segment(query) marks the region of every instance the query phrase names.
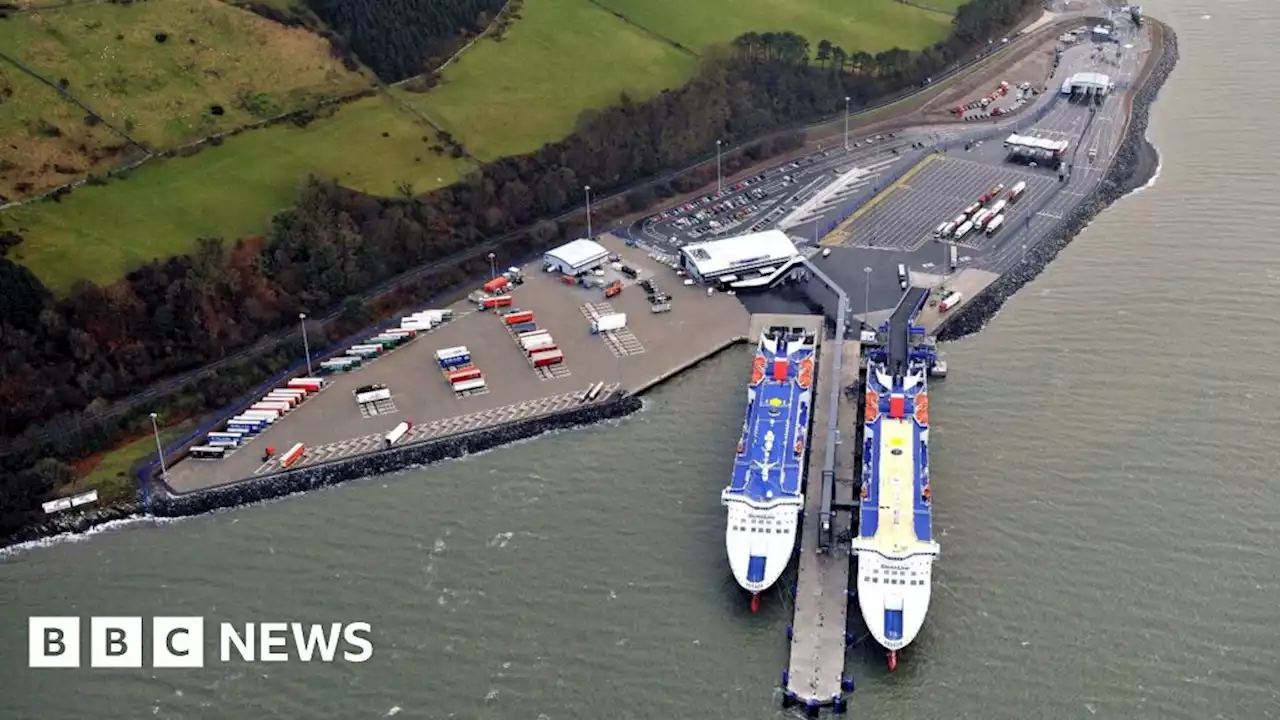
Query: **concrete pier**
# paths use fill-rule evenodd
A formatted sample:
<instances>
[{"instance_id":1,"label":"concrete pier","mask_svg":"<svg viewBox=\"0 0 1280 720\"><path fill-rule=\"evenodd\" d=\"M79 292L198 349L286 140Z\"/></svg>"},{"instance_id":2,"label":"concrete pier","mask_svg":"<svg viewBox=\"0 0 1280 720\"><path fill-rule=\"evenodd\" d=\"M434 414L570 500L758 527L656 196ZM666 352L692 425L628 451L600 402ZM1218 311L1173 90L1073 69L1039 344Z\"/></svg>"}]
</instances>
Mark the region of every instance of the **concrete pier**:
<instances>
[{"instance_id":1,"label":"concrete pier","mask_svg":"<svg viewBox=\"0 0 1280 720\"><path fill-rule=\"evenodd\" d=\"M827 552L821 552L819 543L823 487L822 477L828 434L817 430L826 427L833 408L827 402L816 402L808 471L788 674L786 688L787 698L811 710L838 703L844 692L844 675L849 598L851 517L848 513L834 513L832 533L835 541ZM855 472L853 451L859 442L856 403L860 395L839 403L834 492L836 505L852 502ZM859 377L860 345L855 342L836 343L824 342L820 348L817 393L825 395L835 382L842 388L855 384ZM836 351L842 352L839 377L834 376Z\"/></svg>"}]
</instances>

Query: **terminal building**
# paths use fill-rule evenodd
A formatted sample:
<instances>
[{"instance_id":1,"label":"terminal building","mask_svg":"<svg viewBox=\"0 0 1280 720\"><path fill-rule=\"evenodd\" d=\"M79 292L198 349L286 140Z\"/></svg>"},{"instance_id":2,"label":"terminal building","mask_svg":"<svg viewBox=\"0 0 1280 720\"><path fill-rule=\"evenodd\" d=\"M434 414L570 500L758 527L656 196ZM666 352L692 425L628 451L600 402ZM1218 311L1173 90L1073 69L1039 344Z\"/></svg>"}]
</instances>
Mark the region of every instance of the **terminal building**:
<instances>
[{"instance_id":1,"label":"terminal building","mask_svg":"<svg viewBox=\"0 0 1280 720\"><path fill-rule=\"evenodd\" d=\"M1012 134L1004 142L1004 146L1009 153L1011 159L1022 162L1032 163L1055 168L1060 164L1070 144L1067 140L1059 140L1026 135Z\"/></svg>"},{"instance_id":2,"label":"terminal building","mask_svg":"<svg viewBox=\"0 0 1280 720\"><path fill-rule=\"evenodd\" d=\"M608 250L598 243L588 239L578 239L544 253L543 261L544 267L547 271L576 277L592 271L606 263L609 256Z\"/></svg>"},{"instance_id":3,"label":"terminal building","mask_svg":"<svg viewBox=\"0 0 1280 720\"><path fill-rule=\"evenodd\" d=\"M781 279L802 262L803 258L792 241L780 229L683 246L679 260L680 266L694 279L705 284L731 289L766 288Z\"/></svg>"},{"instance_id":4,"label":"terminal building","mask_svg":"<svg viewBox=\"0 0 1280 720\"><path fill-rule=\"evenodd\" d=\"M1114 84L1108 75L1100 73L1084 72L1070 76L1063 82L1061 94L1077 98L1088 99L1092 97L1100 100L1114 89Z\"/></svg>"}]
</instances>

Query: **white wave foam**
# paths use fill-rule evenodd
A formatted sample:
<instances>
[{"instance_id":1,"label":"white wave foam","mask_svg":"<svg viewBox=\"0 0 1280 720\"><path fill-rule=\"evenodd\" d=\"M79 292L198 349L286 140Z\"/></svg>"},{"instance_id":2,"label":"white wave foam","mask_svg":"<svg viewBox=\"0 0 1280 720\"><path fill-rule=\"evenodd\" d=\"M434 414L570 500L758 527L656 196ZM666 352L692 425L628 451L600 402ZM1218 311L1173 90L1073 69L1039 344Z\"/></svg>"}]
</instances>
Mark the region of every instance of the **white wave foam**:
<instances>
[{"instance_id":1,"label":"white wave foam","mask_svg":"<svg viewBox=\"0 0 1280 720\"><path fill-rule=\"evenodd\" d=\"M60 544L86 541L94 536L141 524L168 525L187 520L187 517L175 518L159 518L135 515L125 518L106 522L83 531L69 531L20 543L0 549L0 561L37 549L52 547Z\"/></svg>"}]
</instances>

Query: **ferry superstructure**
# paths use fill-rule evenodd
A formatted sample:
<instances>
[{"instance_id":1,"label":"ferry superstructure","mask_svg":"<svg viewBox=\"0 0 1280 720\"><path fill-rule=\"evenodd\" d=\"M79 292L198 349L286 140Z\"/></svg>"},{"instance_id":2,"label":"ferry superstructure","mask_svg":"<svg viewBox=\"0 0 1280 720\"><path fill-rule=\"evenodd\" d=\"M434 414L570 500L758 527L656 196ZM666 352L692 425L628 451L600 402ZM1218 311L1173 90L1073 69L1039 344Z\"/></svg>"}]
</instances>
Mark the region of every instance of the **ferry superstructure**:
<instances>
[{"instance_id":1,"label":"ferry superstructure","mask_svg":"<svg viewBox=\"0 0 1280 720\"><path fill-rule=\"evenodd\" d=\"M759 610L759 593L773 585L793 558L800 514L804 506L803 484L815 365L816 336L808 333L773 327L762 334L754 358L747 396L747 407L730 483L721 493L722 504L727 508L726 548L731 569L740 586L751 593L752 611Z\"/></svg>"},{"instance_id":2,"label":"ferry superstructure","mask_svg":"<svg viewBox=\"0 0 1280 720\"><path fill-rule=\"evenodd\" d=\"M938 359L930 347L911 348L907 337L922 334L922 330L900 321L887 352L872 355L867 367L858 534L851 546L857 558L857 595L864 622L877 642L887 650L889 669L896 669L898 653L915 639L924 622L930 601L932 565L940 550L932 535L932 491L929 478L928 449L929 413L927 378Z\"/></svg>"}]
</instances>

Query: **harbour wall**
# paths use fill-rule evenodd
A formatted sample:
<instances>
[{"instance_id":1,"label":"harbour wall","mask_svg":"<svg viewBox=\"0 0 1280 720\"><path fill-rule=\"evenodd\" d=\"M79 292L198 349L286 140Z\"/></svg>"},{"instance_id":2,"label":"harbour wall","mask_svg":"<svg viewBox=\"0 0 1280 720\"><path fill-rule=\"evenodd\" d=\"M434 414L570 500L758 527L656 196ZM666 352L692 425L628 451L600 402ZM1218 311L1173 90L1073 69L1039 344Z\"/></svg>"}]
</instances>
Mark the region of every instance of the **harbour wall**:
<instances>
[{"instance_id":1,"label":"harbour wall","mask_svg":"<svg viewBox=\"0 0 1280 720\"><path fill-rule=\"evenodd\" d=\"M643 401L634 395L624 394L596 403L559 412L414 444L392 447L375 452L240 481L222 486L180 494L161 484L151 498L151 514L158 517L182 517L286 496L417 465L425 465L462 457L554 431L587 425L628 415L641 409ZM0 542L3 547L69 533L82 533L106 523L140 517L147 510L141 501L56 516L45 523L31 527Z\"/></svg>"},{"instance_id":2,"label":"harbour wall","mask_svg":"<svg viewBox=\"0 0 1280 720\"><path fill-rule=\"evenodd\" d=\"M999 278L943 322L935 334L941 341L955 340L980 331L1009 297L1040 274L1062 249L1098 215L1117 200L1144 185L1154 176L1158 166L1158 152L1146 138L1150 110L1161 88L1175 67L1179 56L1176 33L1165 24L1146 18L1146 22L1156 24L1159 35L1159 54L1133 98L1124 138L1104 178L1095 190L1065 216L1062 222L1041 242L1027 249L1025 261Z\"/></svg>"}]
</instances>

